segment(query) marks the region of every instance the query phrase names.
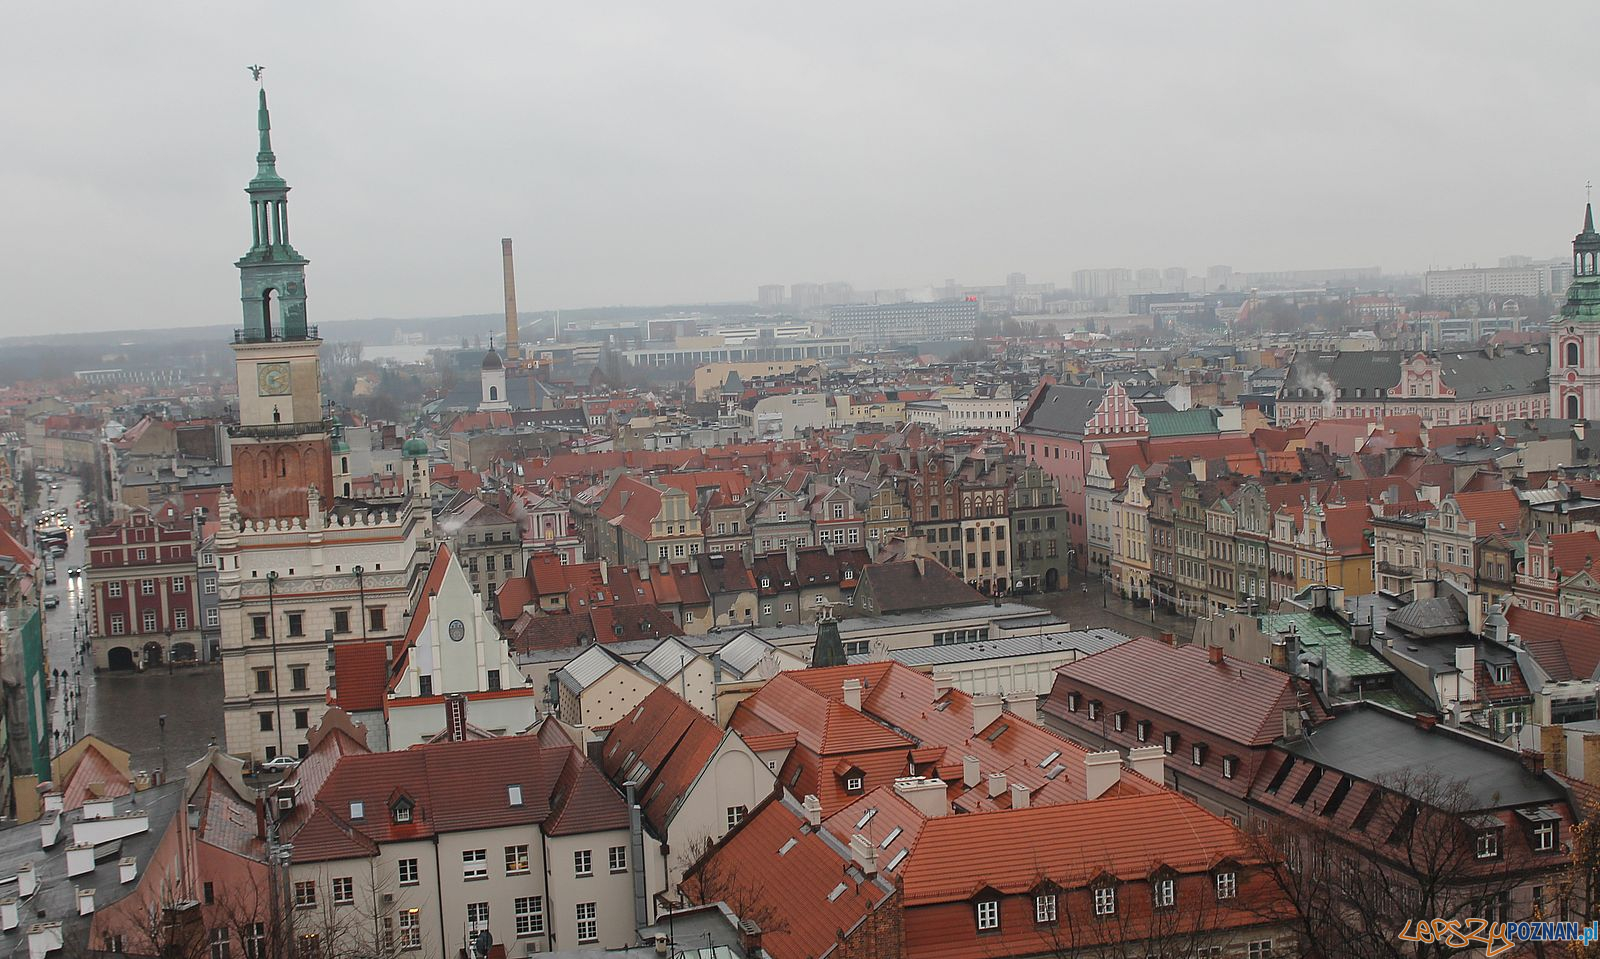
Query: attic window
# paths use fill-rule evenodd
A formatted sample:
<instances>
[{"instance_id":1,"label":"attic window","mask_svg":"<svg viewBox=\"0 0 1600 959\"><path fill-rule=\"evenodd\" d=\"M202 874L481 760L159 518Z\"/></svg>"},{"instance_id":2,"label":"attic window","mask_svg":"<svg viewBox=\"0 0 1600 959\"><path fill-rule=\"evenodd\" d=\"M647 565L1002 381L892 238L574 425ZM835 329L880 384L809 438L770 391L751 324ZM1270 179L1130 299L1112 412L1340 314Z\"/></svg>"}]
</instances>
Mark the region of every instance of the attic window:
<instances>
[{"instance_id":1,"label":"attic window","mask_svg":"<svg viewBox=\"0 0 1600 959\"><path fill-rule=\"evenodd\" d=\"M1180 737L1177 732L1166 732L1163 737L1163 744L1164 752L1169 755L1173 754L1179 741Z\"/></svg>"},{"instance_id":2,"label":"attic window","mask_svg":"<svg viewBox=\"0 0 1600 959\"><path fill-rule=\"evenodd\" d=\"M1069 712L1078 712L1080 696L1076 691L1067 693L1067 707Z\"/></svg>"},{"instance_id":3,"label":"attic window","mask_svg":"<svg viewBox=\"0 0 1600 959\"><path fill-rule=\"evenodd\" d=\"M797 844L797 838L789 838L780 848L778 851L778 855L783 856Z\"/></svg>"},{"instance_id":4,"label":"attic window","mask_svg":"<svg viewBox=\"0 0 1600 959\"><path fill-rule=\"evenodd\" d=\"M841 882L830 892L827 898L829 902L835 901L846 891L847 887L845 883Z\"/></svg>"},{"instance_id":5,"label":"attic window","mask_svg":"<svg viewBox=\"0 0 1600 959\"><path fill-rule=\"evenodd\" d=\"M364 803L360 801L352 801L349 806L349 815L351 820L359 820L364 819Z\"/></svg>"},{"instance_id":6,"label":"attic window","mask_svg":"<svg viewBox=\"0 0 1600 959\"><path fill-rule=\"evenodd\" d=\"M852 794L858 794L864 791L864 778L860 773L846 777L844 785L846 792Z\"/></svg>"},{"instance_id":7,"label":"attic window","mask_svg":"<svg viewBox=\"0 0 1600 959\"><path fill-rule=\"evenodd\" d=\"M1237 757L1231 755L1222 757L1222 774L1225 779L1230 779L1234 778L1237 766Z\"/></svg>"},{"instance_id":8,"label":"attic window","mask_svg":"<svg viewBox=\"0 0 1600 959\"><path fill-rule=\"evenodd\" d=\"M1511 668L1509 664L1494 664L1491 666L1494 684L1499 685L1503 685L1511 682Z\"/></svg>"},{"instance_id":9,"label":"attic window","mask_svg":"<svg viewBox=\"0 0 1600 959\"><path fill-rule=\"evenodd\" d=\"M391 808L393 821L398 824L411 822L413 813L413 805L409 799L402 798L396 801Z\"/></svg>"},{"instance_id":10,"label":"attic window","mask_svg":"<svg viewBox=\"0 0 1600 959\"><path fill-rule=\"evenodd\" d=\"M897 826L879 843L879 848L886 848L897 838L901 835L903 831L901 827Z\"/></svg>"},{"instance_id":11,"label":"attic window","mask_svg":"<svg viewBox=\"0 0 1600 959\"><path fill-rule=\"evenodd\" d=\"M1061 756L1061 751L1054 751L1046 756L1038 765L1039 768L1046 768L1057 759Z\"/></svg>"},{"instance_id":12,"label":"attic window","mask_svg":"<svg viewBox=\"0 0 1600 959\"><path fill-rule=\"evenodd\" d=\"M865 826L876 815L878 811L876 807L870 807L859 819L856 824L856 828L859 829Z\"/></svg>"},{"instance_id":13,"label":"attic window","mask_svg":"<svg viewBox=\"0 0 1600 959\"><path fill-rule=\"evenodd\" d=\"M885 868L892 871L900 865L909 853L909 849L903 847L889 862Z\"/></svg>"},{"instance_id":14,"label":"attic window","mask_svg":"<svg viewBox=\"0 0 1600 959\"><path fill-rule=\"evenodd\" d=\"M513 784L507 786L508 802L510 806L515 807L523 805L523 799L522 788L520 784Z\"/></svg>"}]
</instances>

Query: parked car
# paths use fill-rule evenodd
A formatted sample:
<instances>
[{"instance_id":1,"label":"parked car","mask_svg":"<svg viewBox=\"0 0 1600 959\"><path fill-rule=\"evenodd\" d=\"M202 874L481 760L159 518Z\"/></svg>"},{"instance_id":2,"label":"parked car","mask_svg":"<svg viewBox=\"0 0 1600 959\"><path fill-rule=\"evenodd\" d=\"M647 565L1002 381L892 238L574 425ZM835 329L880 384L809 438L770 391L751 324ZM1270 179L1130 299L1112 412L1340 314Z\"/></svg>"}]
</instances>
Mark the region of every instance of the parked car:
<instances>
[{"instance_id":1,"label":"parked car","mask_svg":"<svg viewBox=\"0 0 1600 959\"><path fill-rule=\"evenodd\" d=\"M44 600L44 608L49 609L54 609L58 607L60 600L58 595L49 595Z\"/></svg>"},{"instance_id":2,"label":"parked car","mask_svg":"<svg viewBox=\"0 0 1600 959\"><path fill-rule=\"evenodd\" d=\"M263 772L286 772L300 766L300 761L292 757L284 756L278 756L260 763L257 769Z\"/></svg>"}]
</instances>

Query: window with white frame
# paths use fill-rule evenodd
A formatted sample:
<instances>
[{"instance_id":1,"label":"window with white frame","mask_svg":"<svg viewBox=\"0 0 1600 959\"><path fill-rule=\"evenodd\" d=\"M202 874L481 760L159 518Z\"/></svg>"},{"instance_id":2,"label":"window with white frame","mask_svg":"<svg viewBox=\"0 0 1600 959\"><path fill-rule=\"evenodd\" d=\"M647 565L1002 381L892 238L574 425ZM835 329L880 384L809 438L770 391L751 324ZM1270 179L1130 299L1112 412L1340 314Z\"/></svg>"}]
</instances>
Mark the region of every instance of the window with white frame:
<instances>
[{"instance_id":1,"label":"window with white frame","mask_svg":"<svg viewBox=\"0 0 1600 959\"><path fill-rule=\"evenodd\" d=\"M126 631L124 618L120 613L115 613L110 616L110 631L111 635L123 635Z\"/></svg>"},{"instance_id":2,"label":"window with white frame","mask_svg":"<svg viewBox=\"0 0 1600 959\"><path fill-rule=\"evenodd\" d=\"M1499 854L1499 831L1495 829L1488 829L1479 832L1476 837L1476 856L1480 859L1489 859L1496 858Z\"/></svg>"},{"instance_id":3,"label":"window with white frame","mask_svg":"<svg viewBox=\"0 0 1600 959\"><path fill-rule=\"evenodd\" d=\"M485 902L471 902L466 904L466 911L468 931L474 933L486 930L489 925L489 904Z\"/></svg>"},{"instance_id":4,"label":"window with white frame","mask_svg":"<svg viewBox=\"0 0 1600 959\"><path fill-rule=\"evenodd\" d=\"M420 912L418 908L403 909L399 914L400 948L408 950L421 949L421 939Z\"/></svg>"},{"instance_id":5,"label":"window with white frame","mask_svg":"<svg viewBox=\"0 0 1600 959\"><path fill-rule=\"evenodd\" d=\"M300 909L312 908L316 906L317 900L316 882L312 881L296 881L293 888L294 902L295 908Z\"/></svg>"},{"instance_id":6,"label":"window with white frame","mask_svg":"<svg viewBox=\"0 0 1600 959\"><path fill-rule=\"evenodd\" d=\"M592 850L576 850L573 855L575 877L588 877L593 875Z\"/></svg>"},{"instance_id":7,"label":"window with white frame","mask_svg":"<svg viewBox=\"0 0 1600 959\"><path fill-rule=\"evenodd\" d=\"M1152 905L1157 908L1169 908L1175 904L1175 880L1168 878L1155 880L1152 883Z\"/></svg>"},{"instance_id":8,"label":"window with white frame","mask_svg":"<svg viewBox=\"0 0 1600 959\"><path fill-rule=\"evenodd\" d=\"M1247 945L1247 959L1270 959L1273 955L1273 943L1271 939L1252 941Z\"/></svg>"},{"instance_id":9,"label":"window with white frame","mask_svg":"<svg viewBox=\"0 0 1600 959\"><path fill-rule=\"evenodd\" d=\"M123 594L123 584L119 581L107 582L107 592L108 598L121 598Z\"/></svg>"},{"instance_id":10,"label":"window with white frame","mask_svg":"<svg viewBox=\"0 0 1600 959\"><path fill-rule=\"evenodd\" d=\"M334 905L348 905L354 903L354 889L352 877L334 877L331 882L331 897Z\"/></svg>"},{"instance_id":11,"label":"window with white frame","mask_svg":"<svg viewBox=\"0 0 1600 959\"><path fill-rule=\"evenodd\" d=\"M172 577L171 588L172 593L185 593L187 590L187 580L185 576Z\"/></svg>"},{"instance_id":12,"label":"window with white frame","mask_svg":"<svg viewBox=\"0 0 1600 959\"><path fill-rule=\"evenodd\" d=\"M475 849L462 851L463 873L464 880L479 880L487 878L487 862L485 849Z\"/></svg>"},{"instance_id":13,"label":"window with white frame","mask_svg":"<svg viewBox=\"0 0 1600 959\"><path fill-rule=\"evenodd\" d=\"M1216 873L1215 882L1216 899L1221 900L1234 899L1237 893L1237 878L1236 873L1230 871Z\"/></svg>"},{"instance_id":14,"label":"window with white frame","mask_svg":"<svg viewBox=\"0 0 1600 959\"><path fill-rule=\"evenodd\" d=\"M507 875L525 874L530 871L529 845L525 844L504 846L505 868Z\"/></svg>"},{"instance_id":15,"label":"window with white frame","mask_svg":"<svg viewBox=\"0 0 1600 959\"><path fill-rule=\"evenodd\" d=\"M419 879L418 858L406 858L398 860L398 881L400 885L418 885Z\"/></svg>"},{"instance_id":16,"label":"window with white frame","mask_svg":"<svg viewBox=\"0 0 1600 959\"><path fill-rule=\"evenodd\" d=\"M1551 820L1538 823L1534 830L1534 847L1536 851L1550 851L1556 849L1557 824Z\"/></svg>"},{"instance_id":17,"label":"window with white frame","mask_svg":"<svg viewBox=\"0 0 1600 959\"><path fill-rule=\"evenodd\" d=\"M576 909L577 939L579 943L589 943L598 941L597 907L595 902L577 903Z\"/></svg>"},{"instance_id":18,"label":"window with white frame","mask_svg":"<svg viewBox=\"0 0 1600 959\"><path fill-rule=\"evenodd\" d=\"M1056 894L1040 894L1035 897L1035 913L1036 923L1047 924L1056 922L1058 914L1057 898Z\"/></svg>"},{"instance_id":19,"label":"window with white frame","mask_svg":"<svg viewBox=\"0 0 1600 959\"><path fill-rule=\"evenodd\" d=\"M520 938L542 935L544 931L543 900L541 896L518 897L514 901L515 934Z\"/></svg>"},{"instance_id":20,"label":"window with white frame","mask_svg":"<svg viewBox=\"0 0 1600 959\"><path fill-rule=\"evenodd\" d=\"M142 579L140 585L140 594L148 596L155 595L155 579Z\"/></svg>"},{"instance_id":21,"label":"window with white frame","mask_svg":"<svg viewBox=\"0 0 1600 959\"><path fill-rule=\"evenodd\" d=\"M217 593L217 581L214 579L206 579L203 585L203 592L209 595Z\"/></svg>"},{"instance_id":22,"label":"window with white frame","mask_svg":"<svg viewBox=\"0 0 1600 959\"><path fill-rule=\"evenodd\" d=\"M210 959L230 959L230 932L227 926L209 929L209 953Z\"/></svg>"},{"instance_id":23,"label":"window with white frame","mask_svg":"<svg viewBox=\"0 0 1600 959\"><path fill-rule=\"evenodd\" d=\"M748 808L744 804L726 807L726 818L727 828L731 830L744 821L748 814Z\"/></svg>"},{"instance_id":24,"label":"window with white frame","mask_svg":"<svg viewBox=\"0 0 1600 959\"><path fill-rule=\"evenodd\" d=\"M976 916L977 930L982 931L994 930L999 928L999 901L990 899L977 902L976 907Z\"/></svg>"},{"instance_id":25,"label":"window with white frame","mask_svg":"<svg viewBox=\"0 0 1600 959\"><path fill-rule=\"evenodd\" d=\"M608 868L610 873L620 873L627 871L627 846L611 846L608 851Z\"/></svg>"},{"instance_id":26,"label":"window with white frame","mask_svg":"<svg viewBox=\"0 0 1600 959\"><path fill-rule=\"evenodd\" d=\"M1094 889L1094 913L1098 916L1106 916L1115 914L1116 898L1116 892L1113 886L1101 886Z\"/></svg>"},{"instance_id":27,"label":"window with white frame","mask_svg":"<svg viewBox=\"0 0 1600 959\"><path fill-rule=\"evenodd\" d=\"M205 624L208 627L218 627L220 624L220 612L218 608L212 607L206 609Z\"/></svg>"},{"instance_id":28,"label":"window with white frame","mask_svg":"<svg viewBox=\"0 0 1600 959\"><path fill-rule=\"evenodd\" d=\"M189 628L189 615L187 610L181 609L173 611L173 625L176 630L185 630Z\"/></svg>"},{"instance_id":29,"label":"window with white frame","mask_svg":"<svg viewBox=\"0 0 1600 959\"><path fill-rule=\"evenodd\" d=\"M147 610L142 613L141 621L143 632L149 633L157 630L157 615L155 611L151 610Z\"/></svg>"}]
</instances>

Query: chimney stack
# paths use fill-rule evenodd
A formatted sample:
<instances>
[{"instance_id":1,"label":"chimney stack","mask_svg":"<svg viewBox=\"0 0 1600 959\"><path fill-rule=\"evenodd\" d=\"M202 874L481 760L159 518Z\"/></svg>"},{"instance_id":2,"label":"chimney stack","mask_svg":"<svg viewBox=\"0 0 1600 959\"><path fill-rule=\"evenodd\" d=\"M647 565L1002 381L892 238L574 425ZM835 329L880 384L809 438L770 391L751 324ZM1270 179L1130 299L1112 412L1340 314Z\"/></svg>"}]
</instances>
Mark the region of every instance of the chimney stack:
<instances>
[{"instance_id":1,"label":"chimney stack","mask_svg":"<svg viewBox=\"0 0 1600 959\"><path fill-rule=\"evenodd\" d=\"M990 694L973 696L971 700L972 722L974 735L979 734L1002 715L1002 701L998 695Z\"/></svg>"},{"instance_id":2,"label":"chimney stack","mask_svg":"<svg viewBox=\"0 0 1600 959\"><path fill-rule=\"evenodd\" d=\"M877 874L877 849L874 843L861 834L855 834L851 836L850 847L853 862L867 878Z\"/></svg>"},{"instance_id":3,"label":"chimney stack","mask_svg":"<svg viewBox=\"0 0 1600 959\"><path fill-rule=\"evenodd\" d=\"M843 680L842 686L844 703L853 710L860 711L862 707L862 681L857 678Z\"/></svg>"},{"instance_id":4,"label":"chimney stack","mask_svg":"<svg viewBox=\"0 0 1600 959\"><path fill-rule=\"evenodd\" d=\"M987 775L988 794L989 798L996 799L1007 792L1008 786L1007 775L1003 772L998 772Z\"/></svg>"},{"instance_id":5,"label":"chimney stack","mask_svg":"<svg viewBox=\"0 0 1600 959\"><path fill-rule=\"evenodd\" d=\"M515 360L520 357L518 334L519 319L516 301L512 244L512 238L502 238L503 277L505 305L506 338L505 347L508 359Z\"/></svg>"},{"instance_id":6,"label":"chimney stack","mask_svg":"<svg viewBox=\"0 0 1600 959\"><path fill-rule=\"evenodd\" d=\"M1037 722L1038 710L1038 697L1032 690L1022 690L1006 694L1003 699L1006 708L1014 715L1032 722Z\"/></svg>"},{"instance_id":7,"label":"chimney stack","mask_svg":"<svg viewBox=\"0 0 1600 959\"><path fill-rule=\"evenodd\" d=\"M975 788L981 780L980 767L978 758L967 754L963 759L963 785L967 788Z\"/></svg>"},{"instance_id":8,"label":"chimney stack","mask_svg":"<svg viewBox=\"0 0 1600 959\"><path fill-rule=\"evenodd\" d=\"M1128 753L1128 764L1133 771L1159 784L1164 783L1165 749L1160 745L1131 748Z\"/></svg>"},{"instance_id":9,"label":"chimney stack","mask_svg":"<svg viewBox=\"0 0 1600 959\"><path fill-rule=\"evenodd\" d=\"M821 803L817 796L807 794L802 802L808 824L814 827L820 826L822 819Z\"/></svg>"},{"instance_id":10,"label":"chimney stack","mask_svg":"<svg viewBox=\"0 0 1600 959\"><path fill-rule=\"evenodd\" d=\"M1097 799L1120 781L1122 761L1121 754L1114 750L1092 753L1085 757L1085 772L1086 798L1090 800Z\"/></svg>"},{"instance_id":11,"label":"chimney stack","mask_svg":"<svg viewBox=\"0 0 1600 959\"><path fill-rule=\"evenodd\" d=\"M1224 661L1223 650L1219 647L1213 646L1207 649L1208 659L1211 664L1215 666L1222 666Z\"/></svg>"},{"instance_id":12,"label":"chimney stack","mask_svg":"<svg viewBox=\"0 0 1600 959\"><path fill-rule=\"evenodd\" d=\"M1030 790L1025 784L1019 783L1012 783L1010 786L1011 802L1012 809L1017 809L1028 808L1030 804Z\"/></svg>"},{"instance_id":13,"label":"chimney stack","mask_svg":"<svg viewBox=\"0 0 1600 959\"><path fill-rule=\"evenodd\" d=\"M946 783L937 778L905 777L894 780L894 788L896 795L914 806L924 817L932 818L944 815L949 811Z\"/></svg>"}]
</instances>

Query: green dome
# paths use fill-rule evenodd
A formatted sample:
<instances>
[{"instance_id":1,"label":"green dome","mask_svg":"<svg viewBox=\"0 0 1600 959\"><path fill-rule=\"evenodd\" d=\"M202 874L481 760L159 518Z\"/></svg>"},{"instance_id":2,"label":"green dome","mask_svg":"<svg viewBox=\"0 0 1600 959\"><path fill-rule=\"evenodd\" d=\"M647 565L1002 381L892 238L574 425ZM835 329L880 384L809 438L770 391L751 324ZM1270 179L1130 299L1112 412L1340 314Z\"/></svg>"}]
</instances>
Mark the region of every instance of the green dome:
<instances>
[{"instance_id":1,"label":"green dome","mask_svg":"<svg viewBox=\"0 0 1600 959\"><path fill-rule=\"evenodd\" d=\"M429 454L428 443L419 437L412 437L403 443L402 452L404 457L411 458L426 458Z\"/></svg>"}]
</instances>

